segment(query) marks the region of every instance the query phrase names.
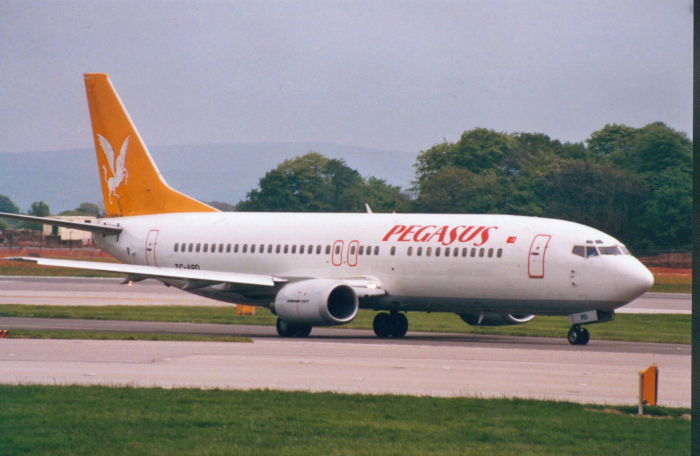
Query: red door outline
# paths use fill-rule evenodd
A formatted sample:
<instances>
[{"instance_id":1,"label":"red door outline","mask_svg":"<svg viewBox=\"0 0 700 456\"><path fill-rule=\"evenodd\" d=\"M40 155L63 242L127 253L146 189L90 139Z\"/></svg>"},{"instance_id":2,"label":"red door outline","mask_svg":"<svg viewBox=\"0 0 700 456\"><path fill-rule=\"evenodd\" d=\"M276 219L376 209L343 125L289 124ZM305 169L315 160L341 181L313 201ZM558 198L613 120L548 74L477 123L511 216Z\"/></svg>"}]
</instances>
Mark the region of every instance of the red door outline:
<instances>
[{"instance_id":1,"label":"red door outline","mask_svg":"<svg viewBox=\"0 0 700 456\"><path fill-rule=\"evenodd\" d=\"M355 240L354 240L349 243L347 255L347 262L349 266L354 267L357 265L358 259L359 241ZM355 247L355 251L353 255L352 251L352 248Z\"/></svg>"},{"instance_id":2,"label":"red door outline","mask_svg":"<svg viewBox=\"0 0 700 456\"><path fill-rule=\"evenodd\" d=\"M544 278L545 272L545 258L547 246L551 239L551 235L541 235L536 235L532 242L528 257L528 273L530 278Z\"/></svg>"},{"instance_id":3,"label":"red door outline","mask_svg":"<svg viewBox=\"0 0 700 456\"><path fill-rule=\"evenodd\" d=\"M145 254L147 265L152 265L157 266L156 250L156 243L159 232L159 230L151 230L148 234L146 242L146 247Z\"/></svg>"},{"instance_id":4,"label":"red door outline","mask_svg":"<svg viewBox=\"0 0 700 456\"><path fill-rule=\"evenodd\" d=\"M335 266L341 266L343 258L343 251L344 243L341 239L334 242L332 250L332 264ZM336 250L338 250L338 254L336 254ZM341 248L337 249L337 247L338 246Z\"/></svg>"}]
</instances>

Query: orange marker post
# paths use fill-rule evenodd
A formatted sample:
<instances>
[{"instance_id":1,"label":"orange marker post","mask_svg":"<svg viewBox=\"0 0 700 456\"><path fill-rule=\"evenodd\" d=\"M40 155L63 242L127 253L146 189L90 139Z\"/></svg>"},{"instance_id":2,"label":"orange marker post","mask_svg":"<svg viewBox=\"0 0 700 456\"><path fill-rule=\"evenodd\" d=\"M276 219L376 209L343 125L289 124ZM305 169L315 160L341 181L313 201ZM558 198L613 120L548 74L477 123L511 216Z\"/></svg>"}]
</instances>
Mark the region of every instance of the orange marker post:
<instances>
[{"instance_id":1,"label":"orange marker post","mask_svg":"<svg viewBox=\"0 0 700 456\"><path fill-rule=\"evenodd\" d=\"M644 405L656 405L658 397L658 369L655 364L654 364L644 371L639 371L639 415L643 415L644 411Z\"/></svg>"},{"instance_id":2,"label":"orange marker post","mask_svg":"<svg viewBox=\"0 0 700 456\"><path fill-rule=\"evenodd\" d=\"M253 306L242 305L238 304L236 307L236 315L255 315L255 307Z\"/></svg>"}]
</instances>

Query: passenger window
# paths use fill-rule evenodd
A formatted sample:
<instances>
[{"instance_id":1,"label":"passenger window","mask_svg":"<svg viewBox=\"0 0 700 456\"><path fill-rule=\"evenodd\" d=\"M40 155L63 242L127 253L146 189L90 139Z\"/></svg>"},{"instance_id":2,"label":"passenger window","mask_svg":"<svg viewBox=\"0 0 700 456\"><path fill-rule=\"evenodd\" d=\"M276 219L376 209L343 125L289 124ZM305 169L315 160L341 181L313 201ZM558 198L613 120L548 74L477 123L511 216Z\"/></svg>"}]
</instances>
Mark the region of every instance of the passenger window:
<instances>
[{"instance_id":1,"label":"passenger window","mask_svg":"<svg viewBox=\"0 0 700 456\"><path fill-rule=\"evenodd\" d=\"M271 254L273 249L273 245L271 243L269 246L268 244L268 249L267 253L270 254Z\"/></svg>"},{"instance_id":2,"label":"passenger window","mask_svg":"<svg viewBox=\"0 0 700 456\"><path fill-rule=\"evenodd\" d=\"M174 252L178 252L178 249L179 245L180 244L176 243L174 245Z\"/></svg>"},{"instance_id":3,"label":"passenger window","mask_svg":"<svg viewBox=\"0 0 700 456\"><path fill-rule=\"evenodd\" d=\"M316 248L316 253L317 255L322 253L321 252L322 246L320 245L319 244Z\"/></svg>"},{"instance_id":4,"label":"passenger window","mask_svg":"<svg viewBox=\"0 0 700 456\"><path fill-rule=\"evenodd\" d=\"M206 242L203 246L203 252L206 253L208 252L208 245Z\"/></svg>"},{"instance_id":5,"label":"passenger window","mask_svg":"<svg viewBox=\"0 0 700 456\"><path fill-rule=\"evenodd\" d=\"M595 257L593 256L598 256L598 252L596 248L596 247L591 246L587 246L586 249L586 258Z\"/></svg>"},{"instance_id":6,"label":"passenger window","mask_svg":"<svg viewBox=\"0 0 700 456\"><path fill-rule=\"evenodd\" d=\"M374 255L379 255L379 246L375 246L374 249Z\"/></svg>"},{"instance_id":7,"label":"passenger window","mask_svg":"<svg viewBox=\"0 0 700 456\"><path fill-rule=\"evenodd\" d=\"M219 253L223 253L224 245L225 244L220 244L219 247Z\"/></svg>"},{"instance_id":8,"label":"passenger window","mask_svg":"<svg viewBox=\"0 0 700 456\"><path fill-rule=\"evenodd\" d=\"M254 244L252 244L251 247L251 253L255 253L256 249L256 245Z\"/></svg>"},{"instance_id":9,"label":"passenger window","mask_svg":"<svg viewBox=\"0 0 700 456\"><path fill-rule=\"evenodd\" d=\"M296 245L292 245L291 249L291 253L294 254L296 253L297 246Z\"/></svg>"},{"instance_id":10,"label":"passenger window","mask_svg":"<svg viewBox=\"0 0 700 456\"><path fill-rule=\"evenodd\" d=\"M428 247L426 250L426 256L430 257L431 256L432 248L433 247Z\"/></svg>"},{"instance_id":11,"label":"passenger window","mask_svg":"<svg viewBox=\"0 0 700 456\"><path fill-rule=\"evenodd\" d=\"M331 253L331 246L329 245L327 245L325 249L325 254L328 255Z\"/></svg>"},{"instance_id":12,"label":"passenger window","mask_svg":"<svg viewBox=\"0 0 700 456\"><path fill-rule=\"evenodd\" d=\"M396 252L396 247L392 247L390 252L391 256L394 256Z\"/></svg>"},{"instance_id":13,"label":"passenger window","mask_svg":"<svg viewBox=\"0 0 700 456\"><path fill-rule=\"evenodd\" d=\"M468 253L468 248L463 248L462 251L462 257L467 257Z\"/></svg>"},{"instance_id":14,"label":"passenger window","mask_svg":"<svg viewBox=\"0 0 700 456\"><path fill-rule=\"evenodd\" d=\"M244 244L242 249L242 253L247 253L247 248L248 248L247 244Z\"/></svg>"},{"instance_id":15,"label":"passenger window","mask_svg":"<svg viewBox=\"0 0 700 456\"><path fill-rule=\"evenodd\" d=\"M585 252L586 247L582 246L574 246L572 250L572 252L573 254L581 257L584 258L586 257Z\"/></svg>"},{"instance_id":16,"label":"passenger window","mask_svg":"<svg viewBox=\"0 0 700 456\"><path fill-rule=\"evenodd\" d=\"M189 246L188 251L191 252L193 251L193 243L190 243Z\"/></svg>"},{"instance_id":17,"label":"passenger window","mask_svg":"<svg viewBox=\"0 0 700 456\"><path fill-rule=\"evenodd\" d=\"M502 253L503 253L502 249L499 248L497 251L497 258L501 258L502 257Z\"/></svg>"},{"instance_id":18,"label":"passenger window","mask_svg":"<svg viewBox=\"0 0 700 456\"><path fill-rule=\"evenodd\" d=\"M200 252L201 246L201 244L199 243L197 244L196 245L196 252Z\"/></svg>"},{"instance_id":19,"label":"passenger window","mask_svg":"<svg viewBox=\"0 0 700 456\"><path fill-rule=\"evenodd\" d=\"M485 249L483 248L482 247L479 251L479 256L480 258L484 257Z\"/></svg>"},{"instance_id":20,"label":"passenger window","mask_svg":"<svg viewBox=\"0 0 700 456\"><path fill-rule=\"evenodd\" d=\"M372 253L372 248L371 246L367 246L366 253L366 255L371 255Z\"/></svg>"},{"instance_id":21,"label":"passenger window","mask_svg":"<svg viewBox=\"0 0 700 456\"><path fill-rule=\"evenodd\" d=\"M364 246L360 246L359 249L359 255L363 255L364 253Z\"/></svg>"},{"instance_id":22,"label":"passenger window","mask_svg":"<svg viewBox=\"0 0 700 456\"><path fill-rule=\"evenodd\" d=\"M313 252L313 247L314 246L310 245L308 247L308 254L312 254Z\"/></svg>"},{"instance_id":23,"label":"passenger window","mask_svg":"<svg viewBox=\"0 0 700 456\"><path fill-rule=\"evenodd\" d=\"M440 256L441 248L439 247L438 246L435 250L435 256L438 257Z\"/></svg>"},{"instance_id":24,"label":"passenger window","mask_svg":"<svg viewBox=\"0 0 700 456\"><path fill-rule=\"evenodd\" d=\"M476 248L472 248L471 251L471 255L470 255L473 259L476 255Z\"/></svg>"},{"instance_id":25,"label":"passenger window","mask_svg":"<svg viewBox=\"0 0 700 456\"><path fill-rule=\"evenodd\" d=\"M413 247L409 247L407 251L407 255L410 256L412 256L413 251Z\"/></svg>"},{"instance_id":26,"label":"passenger window","mask_svg":"<svg viewBox=\"0 0 700 456\"><path fill-rule=\"evenodd\" d=\"M335 255L339 255L340 253L341 247L340 245L336 245L335 248Z\"/></svg>"},{"instance_id":27,"label":"passenger window","mask_svg":"<svg viewBox=\"0 0 700 456\"><path fill-rule=\"evenodd\" d=\"M300 248L300 252L298 253L303 254L305 253L305 245L301 245Z\"/></svg>"},{"instance_id":28,"label":"passenger window","mask_svg":"<svg viewBox=\"0 0 700 456\"><path fill-rule=\"evenodd\" d=\"M355 255L356 250L356 246L352 245L350 251L350 255Z\"/></svg>"},{"instance_id":29,"label":"passenger window","mask_svg":"<svg viewBox=\"0 0 700 456\"><path fill-rule=\"evenodd\" d=\"M278 244L276 247L276 252L278 255L281 251L281 245Z\"/></svg>"},{"instance_id":30,"label":"passenger window","mask_svg":"<svg viewBox=\"0 0 700 456\"><path fill-rule=\"evenodd\" d=\"M233 251L234 253L238 253L239 249L239 244L235 244L234 247Z\"/></svg>"},{"instance_id":31,"label":"passenger window","mask_svg":"<svg viewBox=\"0 0 700 456\"><path fill-rule=\"evenodd\" d=\"M450 248L446 248L445 251L445 257L449 257L450 255Z\"/></svg>"},{"instance_id":32,"label":"passenger window","mask_svg":"<svg viewBox=\"0 0 700 456\"><path fill-rule=\"evenodd\" d=\"M417 256L422 256L422 249L423 251L422 247L418 247L417 250Z\"/></svg>"},{"instance_id":33,"label":"passenger window","mask_svg":"<svg viewBox=\"0 0 700 456\"><path fill-rule=\"evenodd\" d=\"M227 244L226 249L226 253L230 253L231 251L231 244Z\"/></svg>"},{"instance_id":34,"label":"passenger window","mask_svg":"<svg viewBox=\"0 0 700 456\"><path fill-rule=\"evenodd\" d=\"M289 251L289 245L284 245L284 254L287 254Z\"/></svg>"},{"instance_id":35,"label":"passenger window","mask_svg":"<svg viewBox=\"0 0 700 456\"><path fill-rule=\"evenodd\" d=\"M493 250L491 247L488 251L488 257L491 258L493 257Z\"/></svg>"}]
</instances>

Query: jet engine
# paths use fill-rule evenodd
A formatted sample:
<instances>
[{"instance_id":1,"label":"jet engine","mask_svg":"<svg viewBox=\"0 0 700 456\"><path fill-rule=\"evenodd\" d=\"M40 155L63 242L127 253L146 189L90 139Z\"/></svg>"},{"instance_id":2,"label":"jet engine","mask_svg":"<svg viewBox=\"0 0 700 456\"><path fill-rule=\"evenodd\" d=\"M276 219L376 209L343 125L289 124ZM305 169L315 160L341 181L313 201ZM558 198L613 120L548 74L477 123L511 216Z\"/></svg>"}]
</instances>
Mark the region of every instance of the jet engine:
<instances>
[{"instance_id":1,"label":"jet engine","mask_svg":"<svg viewBox=\"0 0 700 456\"><path fill-rule=\"evenodd\" d=\"M311 279L285 285L279 292L270 307L271 311L282 320L288 323L315 326L335 326L349 323L356 317L359 307L359 300L354 290L342 281L327 279Z\"/></svg>"},{"instance_id":2,"label":"jet engine","mask_svg":"<svg viewBox=\"0 0 700 456\"><path fill-rule=\"evenodd\" d=\"M530 322L535 318L535 315L524 315L495 312L473 312L467 313L458 314L463 321L473 326L505 326L523 324Z\"/></svg>"}]
</instances>

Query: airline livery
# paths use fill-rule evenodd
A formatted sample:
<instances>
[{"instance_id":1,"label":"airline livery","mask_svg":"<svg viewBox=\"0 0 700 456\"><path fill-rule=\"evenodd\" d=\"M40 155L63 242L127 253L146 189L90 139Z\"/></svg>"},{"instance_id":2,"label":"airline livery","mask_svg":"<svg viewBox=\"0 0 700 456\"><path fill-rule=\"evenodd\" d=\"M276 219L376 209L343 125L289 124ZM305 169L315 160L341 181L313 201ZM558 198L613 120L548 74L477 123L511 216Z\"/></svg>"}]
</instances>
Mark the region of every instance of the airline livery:
<instances>
[{"instance_id":1,"label":"airline livery","mask_svg":"<svg viewBox=\"0 0 700 456\"><path fill-rule=\"evenodd\" d=\"M616 309L644 294L653 285L653 275L617 240L596 229L565 221L531 217L496 215L380 214L370 212L351 214L298 213L224 213L172 189L165 182L106 74L85 74L85 82L103 194L106 217L89 224L12 214L0 216L92 231L95 244L124 263L114 264L35 258L12 258L46 265L125 273L124 283L153 279L198 295L222 301L268 308L277 316L277 331L281 337L307 337L314 326L344 325L354 320L360 308L378 311L373 326L377 337L403 337L408 331L407 312L452 312L471 325L492 326L525 324L538 315L568 315L572 326L567 335L571 344L586 345L590 334L582 325L613 320Z\"/></svg>"}]
</instances>

